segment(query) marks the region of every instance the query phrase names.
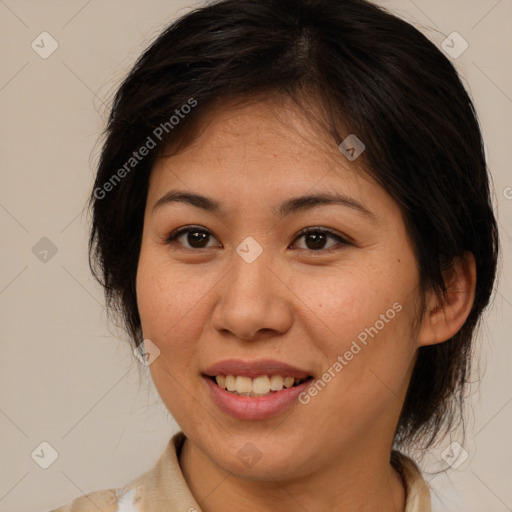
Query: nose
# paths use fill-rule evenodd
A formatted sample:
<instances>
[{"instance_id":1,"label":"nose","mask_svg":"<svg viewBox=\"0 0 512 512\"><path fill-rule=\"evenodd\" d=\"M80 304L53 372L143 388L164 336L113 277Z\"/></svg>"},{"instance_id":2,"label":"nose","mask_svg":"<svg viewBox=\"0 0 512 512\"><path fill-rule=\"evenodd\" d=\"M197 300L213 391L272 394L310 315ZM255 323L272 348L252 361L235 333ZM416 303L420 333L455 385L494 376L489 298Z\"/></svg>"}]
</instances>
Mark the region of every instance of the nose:
<instances>
[{"instance_id":1,"label":"nose","mask_svg":"<svg viewBox=\"0 0 512 512\"><path fill-rule=\"evenodd\" d=\"M218 294L212 318L212 326L223 335L229 335L244 340L255 340L284 334L289 330L293 322L291 292L273 264L274 269L269 266L268 258L262 255L250 264L245 261L236 254L233 254L233 268L219 284L216 290Z\"/></svg>"}]
</instances>

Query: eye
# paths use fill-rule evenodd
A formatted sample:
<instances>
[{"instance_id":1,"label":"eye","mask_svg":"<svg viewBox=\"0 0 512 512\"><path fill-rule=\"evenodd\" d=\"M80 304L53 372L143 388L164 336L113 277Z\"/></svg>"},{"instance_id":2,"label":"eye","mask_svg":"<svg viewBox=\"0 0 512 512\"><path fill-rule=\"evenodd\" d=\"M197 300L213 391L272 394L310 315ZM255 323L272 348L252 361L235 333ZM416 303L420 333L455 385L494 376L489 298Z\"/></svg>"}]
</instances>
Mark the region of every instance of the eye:
<instances>
[{"instance_id":1,"label":"eye","mask_svg":"<svg viewBox=\"0 0 512 512\"><path fill-rule=\"evenodd\" d=\"M337 245L348 245L349 242L337 234L325 228L313 227L315 228L306 228L301 231L295 241L304 238L305 247L300 247L298 248L312 251L329 251ZM326 244L329 239L339 242L326 247Z\"/></svg>"},{"instance_id":2,"label":"eye","mask_svg":"<svg viewBox=\"0 0 512 512\"><path fill-rule=\"evenodd\" d=\"M338 245L347 245L350 243L339 235L328 229L324 228L315 227L313 228L306 228L301 231L294 242L304 237L304 246L298 248L316 252L323 251L330 251ZM167 245L177 242L187 249L203 249L213 247L223 247L220 243L216 245L209 244L214 238L212 234L207 230L199 226L188 226L190 227L180 228L169 235L166 240ZM328 246L328 239L337 242Z\"/></svg>"},{"instance_id":3,"label":"eye","mask_svg":"<svg viewBox=\"0 0 512 512\"><path fill-rule=\"evenodd\" d=\"M176 242L188 249L200 249L212 247L212 246L207 244L213 236L209 231L198 226L189 226L175 231L168 236L165 243L170 244Z\"/></svg>"}]
</instances>

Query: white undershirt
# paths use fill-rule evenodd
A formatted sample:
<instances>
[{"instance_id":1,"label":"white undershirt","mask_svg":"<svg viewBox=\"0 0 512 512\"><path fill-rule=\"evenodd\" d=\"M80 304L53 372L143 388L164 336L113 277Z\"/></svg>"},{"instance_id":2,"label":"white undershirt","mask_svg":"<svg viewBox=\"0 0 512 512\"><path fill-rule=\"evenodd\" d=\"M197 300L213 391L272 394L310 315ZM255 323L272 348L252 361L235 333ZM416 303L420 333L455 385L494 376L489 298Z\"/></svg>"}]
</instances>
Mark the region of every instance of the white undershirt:
<instances>
[{"instance_id":1,"label":"white undershirt","mask_svg":"<svg viewBox=\"0 0 512 512\"><path fill-rule=\"evenodd\" d=\"M139 508L134 502L136 490L132 489L118 498L117 508L116 512L139 512Z\"/></svg>"}]
</instances>

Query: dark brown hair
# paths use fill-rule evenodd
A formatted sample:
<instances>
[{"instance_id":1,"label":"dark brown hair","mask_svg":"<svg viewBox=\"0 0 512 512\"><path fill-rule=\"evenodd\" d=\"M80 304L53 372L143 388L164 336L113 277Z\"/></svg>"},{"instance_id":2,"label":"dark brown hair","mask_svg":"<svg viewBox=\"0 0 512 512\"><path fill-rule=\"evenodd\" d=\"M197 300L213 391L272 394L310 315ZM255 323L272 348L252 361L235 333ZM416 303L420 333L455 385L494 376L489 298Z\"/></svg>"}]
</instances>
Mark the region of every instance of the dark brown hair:
<instances>
[{"instance_id":1,"label":"dark brown hair","mask_svg":"<svg viewBox=\"0 0 512 512\"><path fill-rule=\"evenodd\" d=\"M420 348L395 438L401 444L422 440L427 446L444 427L449 429L457 416L469 370L472 341L478 321L491 296L497 264L498 234L490 197L490 187L479 126L472 103L451 63L434 44L409 24L364 0L225 0L209 4L182 17L168 27L141 56L117 92L113 102L91 200L93 218L90 239L90 267L104 287L110 311L120 314L135 346L142 341L135 285L149 175L156 159L166 146L200 121L216 101L223 98L247 98L263 94L284 94L296 100L309 99L324 113L324 130L337 145L351 132L364 142L366 149L361 157L364 169L400 204L417 259L422 289L444 294L443 270L468 250L475 256L477 272L476 296L469 317L458 333L444 343ZM151 146L142 157L138 149Z\"/></svg>"}]
</instances>

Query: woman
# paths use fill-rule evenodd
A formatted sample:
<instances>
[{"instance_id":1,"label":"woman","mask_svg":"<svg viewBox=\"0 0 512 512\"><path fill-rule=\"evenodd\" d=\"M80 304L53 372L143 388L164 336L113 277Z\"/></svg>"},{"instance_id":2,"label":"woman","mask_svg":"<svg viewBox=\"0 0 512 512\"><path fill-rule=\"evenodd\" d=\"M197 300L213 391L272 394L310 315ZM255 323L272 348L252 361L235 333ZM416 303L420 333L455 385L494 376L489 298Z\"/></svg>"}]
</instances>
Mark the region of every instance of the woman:
<instances>
[{"instance_id":1,"label":"woman","mask_svg":"<svg viewBox=\"0 0 512 512\"><path fill-rule=\"evenodd\" d=\"M182 430L173 438L154 468L122 489L101 491L80 498L58 511L218 511L228 509L255 511L430 511L429 490L414 462L398 450L428 446L458 423L460 399L469 371L471 345L477 323L489 300L495 277L498 240L481 137L473 106L449 60L414 27L363 0L223 0L194 11L170 26L143 54L118 91L112 109L92 197L91 263L113 310L121 314L141 359L149 366L157 391Z\"/></svg>"}]
</instances>

